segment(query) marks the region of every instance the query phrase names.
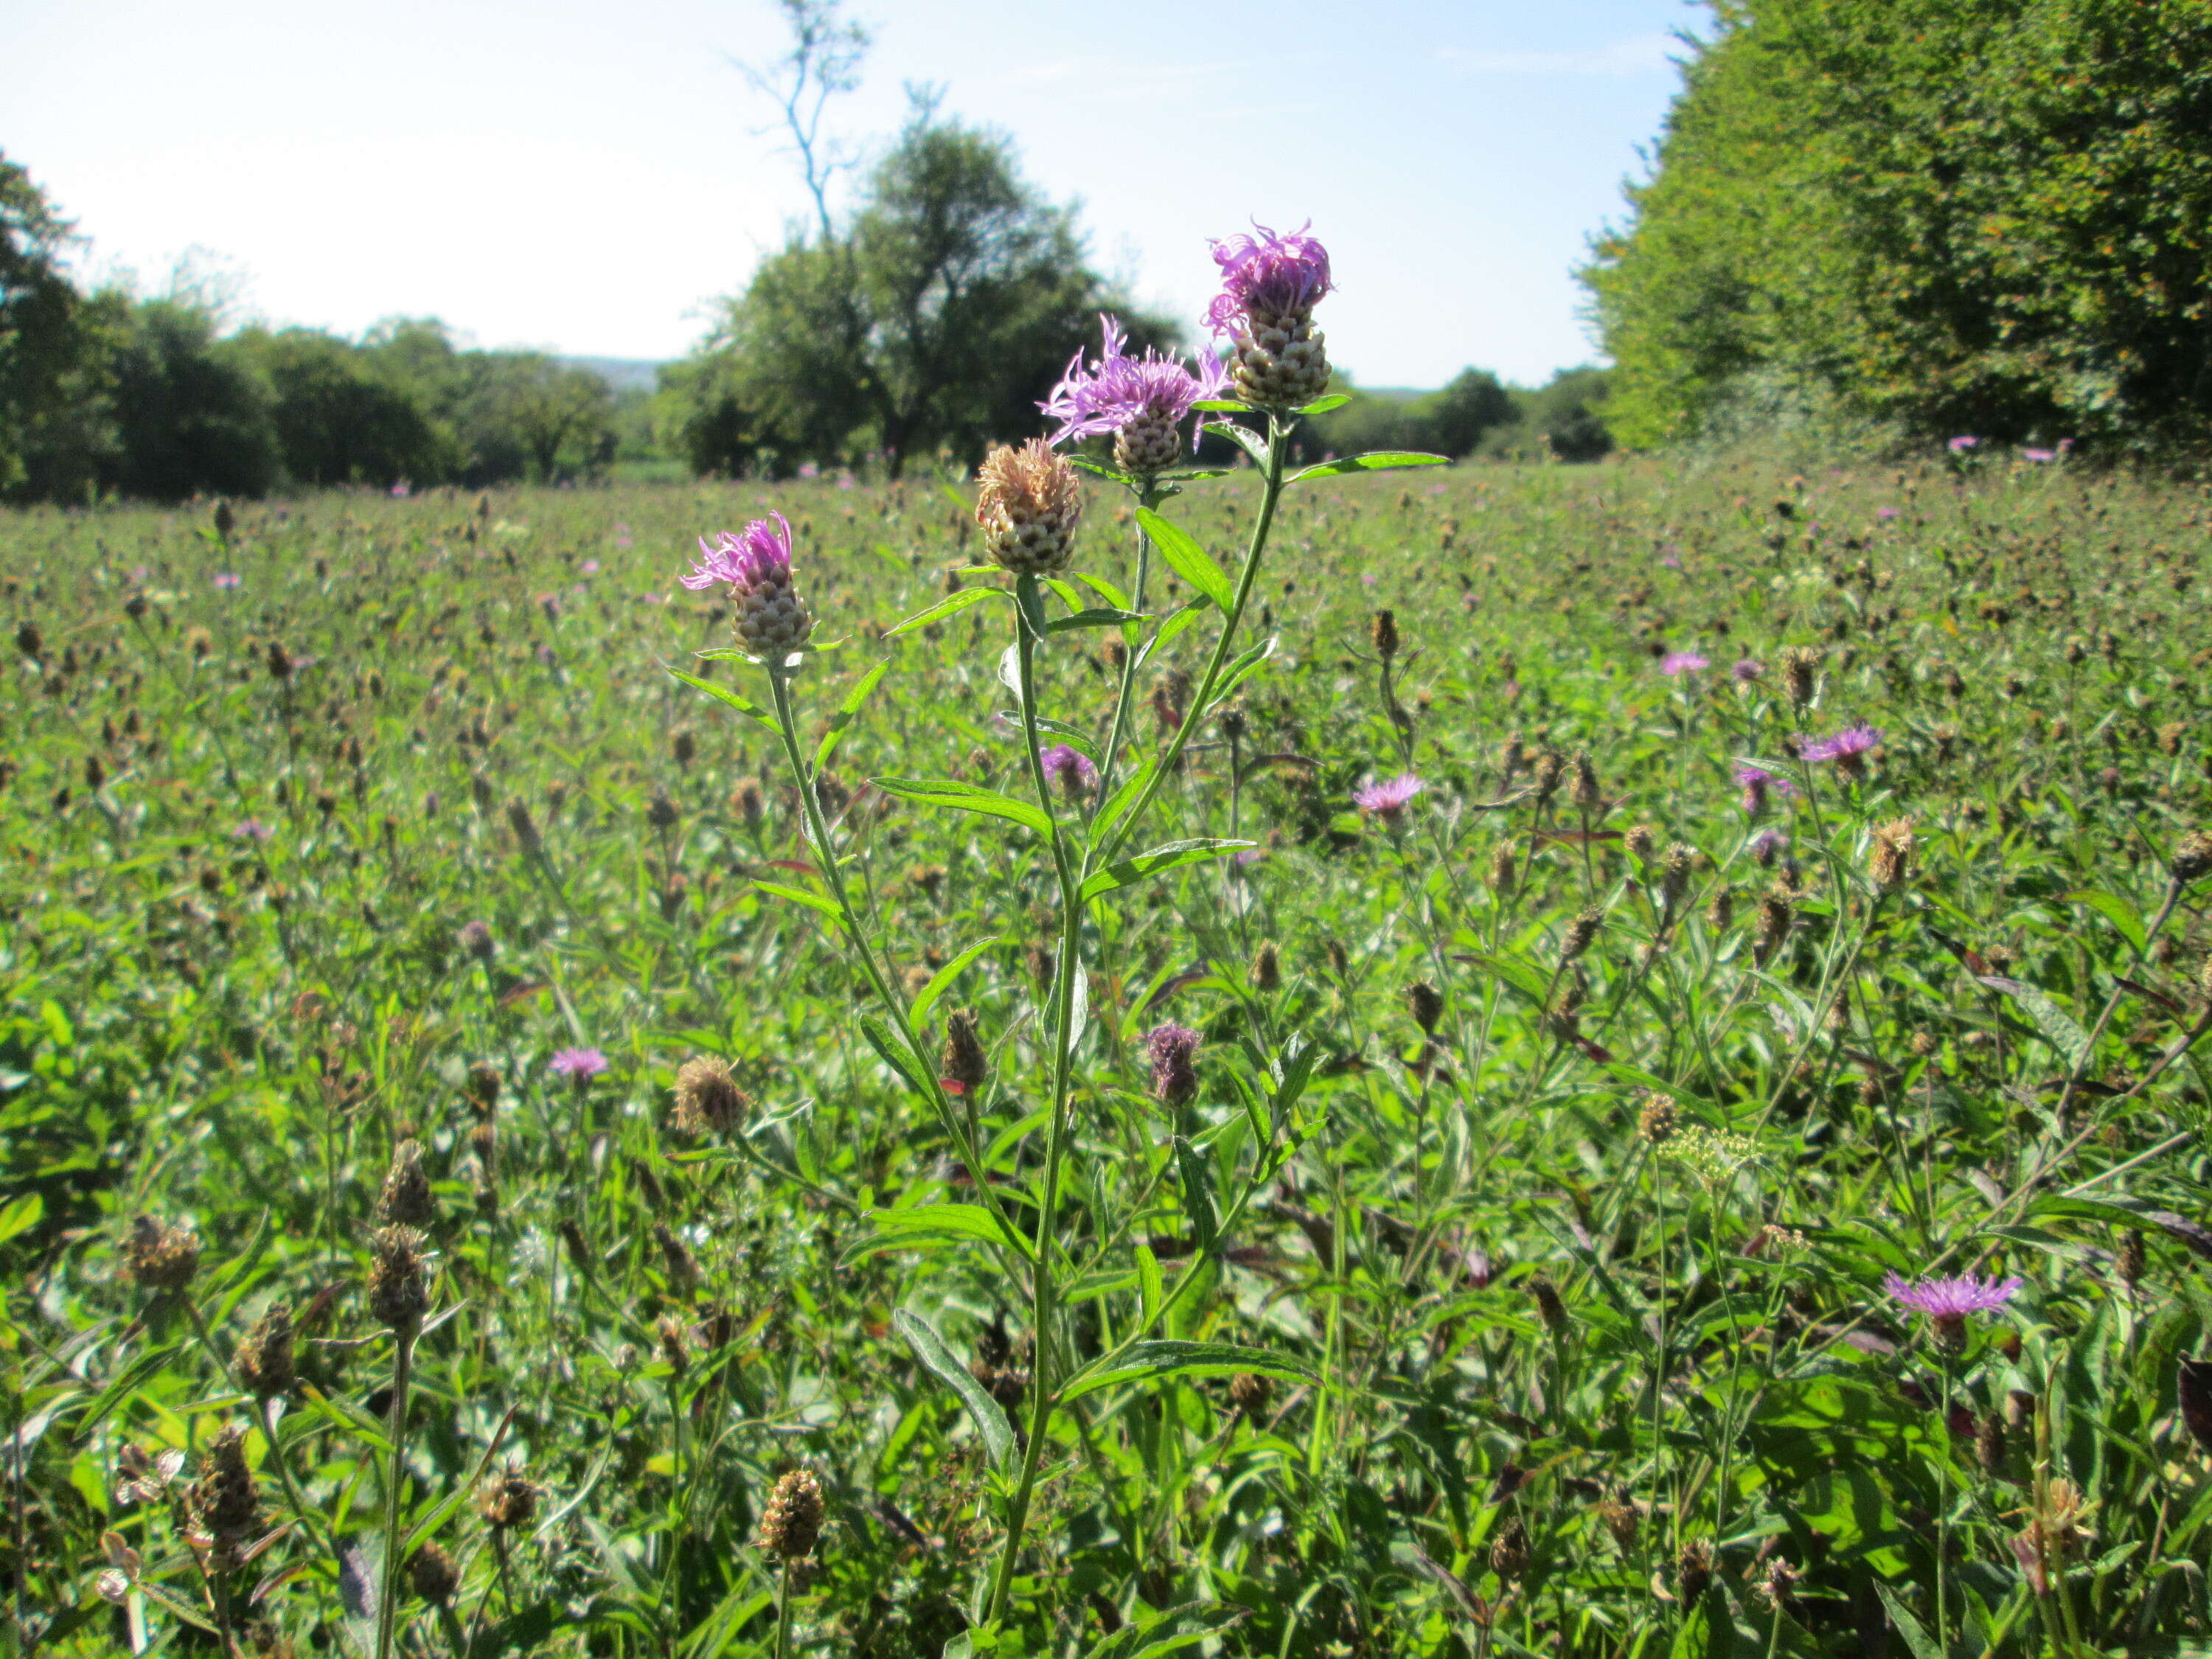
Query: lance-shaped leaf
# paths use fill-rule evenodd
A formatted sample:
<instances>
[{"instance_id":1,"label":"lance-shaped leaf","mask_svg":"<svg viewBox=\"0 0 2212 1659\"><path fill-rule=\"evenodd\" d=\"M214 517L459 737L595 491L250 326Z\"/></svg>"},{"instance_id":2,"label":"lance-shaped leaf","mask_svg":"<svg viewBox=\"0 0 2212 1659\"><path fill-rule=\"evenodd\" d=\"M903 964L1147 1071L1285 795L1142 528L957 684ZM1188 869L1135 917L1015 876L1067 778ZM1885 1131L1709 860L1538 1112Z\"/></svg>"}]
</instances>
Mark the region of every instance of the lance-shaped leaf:
<instances>
[{"instance_id":1,"label":"lance-shaped leaf","mask_svg":"<svg viewBox=\"0 0 2212 1659\"><path fill-rule=\"evenodd\" d=\"M1009 1228L994 1212L984 1206L962 1203L932 1203L871 1211L868 1217L877 1230L877 1237L861 1245L861 1254L873 1249L908 1248L929 1237L969 1238L1012 1249L1026 1259L1034 1255L1031 1244Z\"/></svg>"},{"instance_id":2,"label":"lance-shaped leaf","mask_svg":"<svg viewBox=\"0 0 2212 1659\"><path fill-rule=\"evenodd\" d=\"M1348 404L1352 400L1349 394L1337 392L1326 395L1308 404L1297 409L1293 413L1301 416L1310 416L1328 413Z\"/></svg>"},{"instance_id":3,"label":"lance-shaped leaf","mask_svg":"<svg viewBox=\"0 0 2212 1659\"><path fill-rule=\"evenodd\" d=\"M1146 614L1121 609L1090 607L1048 622L1046 631L1049 635L1080 629L1113 626L1146 620Z\"/></svg>"},{"instance_id":4,"label":"lance-shaped leaf","mask_svg":"<svg viewBox=\"0 0 2212 1659\"><path fill-rule=\"evenodd\" d=\"M1012 1427L1002 1408L980 1386L929 1322L903 1309L893 1315L893 1323L924 1365L958 1393L981 1436L994 1467L1004 1471L1012 1461L1016 1448Z\"/></svg>"},{"instance_id":5,"label":"lance-shaped leaf","mask_svg":"<svg viewBox=\"0 0 2212 1659\"><path fill-rule=\"evenodd\" d=\"M994 937L981 941L965 950L936 972L915 998L908 1013L909 1026L920 1036L923 1020L951 984L983 951L1000 942L999 938Z\"/></svg>"},{"instance_id":6,"label":"lance-shaped leaf","mask_svg":"<svg viewBox=\"0 0 2212 1659\"><path fill-rule=\"evenodd\" d=\"M734 690L714 682L671 669L669 673L681 682L707 693L733 709L773 731L780 731L774 715Z\"/></svg>"},{"instance_id":7,"label":"lance-shaped leaf","mask_svg":"<svg viewBox=\"0 0 2212 1659\"><path fill-rule=\"evenodd\" d=\"M1010 597L1003 588L978 586L961 589L902 621L886 632L885 638L895 637L917 629L941 621L975 604L994 599L1002 599Z\"/></svg>"},{"instance_id":8,"label":"lance-shaped leaf","mask_svg":"<svg viewBox=\"0 0 2212 1659\"><path fill-rule=\"evenodd\" d=\"M817 773L824 765L858 714L867 697L882 678L889 666L889 659L879 663L860 680L842 701L821 742L814 758L814 766Z\"/></svg>"},{"instance_id":9,"label":"lance-shaped leaf","mask_svg":"<svg viewBox=\"0 0 2212 1659\"><path fill-rule=\"evenodd\" d=\"M1101 868L1082 884L1078 897L1086 901L1168 870L1218 859L1258 845L1252 841L1199 838L1169 843Z\"/></svg>"},{"instance_id":10,"label":"lance-shaped leaf","mask_svg":"<svg viewBox=\"0 0 2212 1659\"><path fill-rule=\"evenodd\" d=\"M1006 819L1043 834L1050 834L1053 823L1042 809L1031 803L955 780L878 779L872 781L886 793L927 805L945 806L964 811Z\"/></svg>"},{"instance_id":11,"label":"lance-shaped leaf","mask_svg":"<svg viewBox=\"0 0 2212 1659\"><path fill-rule=\"evenodd\" d=\"M1450 464L1449 456L1414 452L1376 452L1320 463L1304 469L1285 480L1285 487L1310 479L1367 471Z\"/></svg>"},{"instance_id":12,"label":"lance-shaped leaf","mask_svg":"<svg viewBox=\"0 0 2212 1659\"><path fill-rule=\"evenodd\" d=\"M1229 578L1194 538L1149 508L1139 508L1137 516L1144 529L1167 562L1175 571L1225 613L1234 603L1234 588Z\"/></svg>"},{"instance_id":13,"label":"lance-shaped leaf","mask_svg":"<svg viewBox=\"0 0 2212 1659\"><path fill-rule=\"evenodd\" d=\"M1109 1636L1091 1650L1085 1659L1155 1659L1190 1648L1229 1629L1247 1616L1248 1609L1232 1605L1190 1603L1172 1607L1147 1620L1127 1626Z\"/></svg>"},{"instance_id":14,"label":"lance-shaped leaf","mask_svg":"<svg viewBox=\"0 0 2212 1659\"><path fill-rule=\"evenodd\" d=\"M1063 1404L1102 1389L1128 1383L1156 1382L1176 1376L1212 1376L1254 1374L1310 1384L1317 1380L1310 1367L1275 1352L1228 1344L1169 1340L1140 1342L1105 1356L1071 1377L1059 1396Z\"/></svg>"},{"instance_id":15,"label":"lance-shaped leaf","mask_svg":"<svg viewBox=\"0 0 2212 1659\"><path fill-rule=\"evenodd\" d=\"M751 884L758 890L804 905L834 919L840 918L841 913L836 904L827 897L784 884L757 880Z\"/></svg>"}]
</instances>

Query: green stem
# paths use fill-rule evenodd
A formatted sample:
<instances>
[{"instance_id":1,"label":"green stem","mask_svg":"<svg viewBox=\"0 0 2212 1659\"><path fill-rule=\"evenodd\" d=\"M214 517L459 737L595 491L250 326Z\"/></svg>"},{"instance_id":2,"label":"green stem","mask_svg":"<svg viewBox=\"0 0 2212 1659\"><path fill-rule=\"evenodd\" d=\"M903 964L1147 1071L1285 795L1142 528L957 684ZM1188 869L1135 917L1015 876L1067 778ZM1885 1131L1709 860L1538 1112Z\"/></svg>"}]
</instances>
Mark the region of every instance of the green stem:
<instances>
[{"instance_id":1,"label":"green stem","mask_svg":"<svg viewBox=\"0 0 2212 1659\"><path fill-rule=\"evenodd\" d=\"M1090 811L1092 817L1112 793L1120 752L1126 734L1138 666L1138 652L1129 649L1125 638L1125 653L1108 742L1100 757L1098 782ZM1131 599L1131 609L1142 613L1148 580L1152 547L1150 537L1139 524L1137 535L1138 568ZM1157 507L1158 492L1151 477L1147 474L1135 492L1139 507L1148 509Z\"/></svg>"},{"instance_id":2,"label":"green stem","mask_svg":"<svg viewBox=\"0 0 2212 1659\"><path fill-rule=\"evenodd\" d=\"M396 1346L387 1431L391 1444L386 1486L382 1553L379 1574L376 1659L391 1659L402 1565L398 1559L402 1522L406 1411L416 1333L412 1329L396 1332Z\"/></svg>"}]
</instances>

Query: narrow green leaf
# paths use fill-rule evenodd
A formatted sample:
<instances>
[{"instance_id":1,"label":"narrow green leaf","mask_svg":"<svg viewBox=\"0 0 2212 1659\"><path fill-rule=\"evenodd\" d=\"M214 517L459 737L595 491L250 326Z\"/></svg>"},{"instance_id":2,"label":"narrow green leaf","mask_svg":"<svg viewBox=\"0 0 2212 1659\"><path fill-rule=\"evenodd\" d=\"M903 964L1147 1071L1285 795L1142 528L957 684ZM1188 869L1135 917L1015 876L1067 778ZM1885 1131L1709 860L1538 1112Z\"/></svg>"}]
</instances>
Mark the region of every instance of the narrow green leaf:
<instances>
[{"instance_id":1,"label":"narrow green leaf","mask_svg":"<svg viewBox=\"0 0 2212 1659\"><path fill-rule=\"evenodd\" d=\"M2146 945L2145 926L2139 911L2124 899L2116 895L2100 890L2075 890L2063 896L2069 900L2089 906L2110 921L2140 957Z\"/></svg>"},{"instance_id":2,"label":"narrow green leaf","mask_svg":"<svg viewBox=\"0 0 2212 1659\"><path fill-rule=\"evenodd\" d=\"M44 1201L42 1194L32 1191L18 1197L0 1209L0 1243L4 1243L37 1224L44 1216Z\"/></svg>"},{"instance_id":3,"label":"narrow green leaf","mask_svg":"<svg viewBox=\"0 0 2212 1659\"><path fill-rule=\"evenodd\" d=\"M1153 1659L1187 1649L1226 1631L1247 1616L1248 1610L1235 1605L1189 1603L1172 1607L1141 1623L1129 1625L1101 1640L1089 1653L1085 1659Z\"/></svg>"},{"instance_id":4,"label":"narrow green leaf","mask_svg":"<svg viewBox=\"0 0 2212 1659\"><path fill-rule=\"evenodd\" d=\"M877 779L872 781L884 793L921 804L950 807L963 811L1000 817L1048 836L1053 822L1041 808L1033 804L955 780Z\"/></svg>"},{"instance_id":5,"label":"narrow green leaf","mask_svg":"<svg viewBox=\"0 0 2212 1659\"><path fill-rule=\"evenodd\" d=\"M886 633L885 638L895 637L944 619L980 602L994 599L1003 599L1010 597L1003 588L993 586L977 586L960 589L898 623Z\"/></svg>"},{"instance_id":6,"label":"narrow green leaf","mask_svg":"<svg viewBox=\"0 0 2212 1659\"><path fill-rule=\"evenodd\" d=\"M1224 434L1246 452L1256 464L1265 467L1267 460L1267 441L1261 434L1248 428L1231 422L1218 422L1209 427L1208 430Z\"/></svg>"},{"instance_id":7,"label":"narrow green leaf","mask_svg":"<svg viewBox=\"0 0 2212 1659\"><path fill-rule=\"evenodd\" d=\"M1102 805L1091 826L1091 841L1095 846L1129 808L1157 769L1158 757L1149 757L1119 784Z\"/></svg>"},{"instance_id":8,"label":"narrow green leaf","mask_svg":"<svg viewBox=\"0 0 2212 1659\"><path fill-rule=\"evenodd\" d=\"M1141 526L1170 566L1194 588L1211 600L1225 614L1234 602L1234 588L1229 578L1194 538L1149 508L1139 507L1137 515Z\"/></svg>"},{"instance_id":9,"label":"narrow green leaf","mask_svg":"<svg viewBox=\"0 0 2212 1659\"><path fill-rule=\"evenodd\" d=\"M1146 620L1146 614L1121 609L1091 607L1048 622L1046 631L1049 635L1081 629L1113 626Z\"/></svg>"},{"instance_id":10,"label":"narrow green leaf","mask_svg":"<svg viewBox=\"0 0 2212 1659\"><path fill-rule=\"evenodd\" d=\"M1164 1279L1157 1257L1148 1246L1140 1243L1136 1248L1136 1260L1142 1313L1147 1323L1158 1317L1165 1300Z\"/></svg>"},{"instance_id":11,"label":"narrow green leaf","mask_svg":"<svg viewBox=\"0 0 2212 1659\"><path fill-rule=\"evenodd\" d=\"M915 998L908 1012L908 1024L919 1039L921 1034L922 1023L930 1011L957 977L985 951L1000 941L994 936L973 945L937 971Z\"/></svg>"},{"instance_id":12,"label":"narrow green leaf","mask_svg":"<svg viewBox=\"0 0 2212 1659\"><path fill-rule=\"evenodd\" d=\"M670 673L679 681L707 693L723 703L773 731L781 731L774 715L734 690L720 684L671 669Z\"/></svg>"},{"instance_id":13,"label":"narrow green leaf","mask_svg":"<svg viewBox=\"0 0 2212 1659\"><path fill-rule=\"evenodd\" d=\"M841 704L817 749L813 763L817 773L821 770L856 717L869 695L888 670L889 659L878 663L857 683Z\"/></svg>"},{"instance_id":14,"label":"narrow green leaf","mask_svg":"<svg viewBox=\"0 0 2212 1659\"><path fill-rule=\"evenodd\" d=\"M996 1213L985 1206L959 1203L932 1203L910 1206L874 1210L867 1216L881 1236L935 1234L971 1238L1009 1249L1027 1258L1033 1253L1030 1243L1008 1229Z\"/></svg>"},{"instance_id":15,"label":"narrow green leaf","mask_svg":"<svg viewBox=\"0 0 2212 1659\"><path fill-rule=\"evenodd\" d=\"M1292 413L1300 416L1312 416L1328 413L1348 404L1352 400L1349 394L1339 392L1328 394L1306 405L1295 410Z\"/></svg>"},{"instance_id":16,"label":"narrow green leaf","mask_svg":"<svg viewBox=\"0 0 2212 1659\"><path fill-rule=\"evenodd\" d=\"M1449 456L1412 452L1376 452L1318 464L1304 469L1285 480L1285 487L1310 479L1367 471L1450 464Z\"/></svg>"},{"instance_id":17,"label":"narrow green leaf","mask_svg":"<svg viewBox=\"0 0 2212 1659\"><path fill-rule=\"evenodd\" d=\"M1072 465L1079 469L1110 482L1127 487L1133 487L1137 482L1135 478L1119 469L1080 454L1074 454L1067 458Z\"/></svg>"},{"instance_id":18,"label":"narrow green leaf","mask_svg":"<svg viewBox=\"0 0 2212 1659\"><path fill-rule=\"evenodd\" d=\"M1173 1143L1185 1213L1194 1230L1195 1251L1201 1259L1211 1255L1218 1237L1218 1221L1214 1201L1213 1179L1209 1152L1194 1146L1186 1137L1176 1136Z\"/></svg>"},{"instance_id":19,"label":"narrow green leaf","mask_svg":"<svg viewBox=\"0 0 2212 1659\"><path fill-rule=\"evenodd\" d=\"M1891 1586L1877 1580L1874 1589L1916 1659L1945 1659L1942 1648Z\"/></svg>"},{"instance_id":20,"label":"narrow green leaf","mask_svg":"<svg viewBox=\"0 0 2212 1659\"><path fill-rule=\"evenodd\" d=\"M1258 844L1251 841L1199 838L1169 843L1101 868L1082 884L1078 896L1085 901L1136 883L1162 872L1195 863L1213 860Z\"/></svg>"},{"instance_id":21,"label":"narrow green leaf","mask_svg":"<svg viewBox=\"0 0 2212 1659\"><path fill-rule=\"evenodd\" d=\"M1196 401L1190 407L1194 410L1205 412L1240 413L1256 412L1252 405L1237 399L1229 398L1218 398Z\"/></svg>"},{"instance_id":22,"label":"narrow green leaf","mask_svg":"<svg viewBox=\"0 0 2212 1659\"><path fill-rule=\"evenodd\" d=\"M983 1390L930 1323L906 1310L895 1311L892 1322L923 1364L958 1394L976 1425L994 1467L1004 1471L1011 1464L1016 1450L1012 1429L1002 1408Z\"/></svg>"},{"instance_id":23,"label":"narrow green leaf","mask_svg":"<svg viewBox=\"0 0 2212 1659\"><path fill-rule=\"evenodd\" d=\"M2039 1034L2058 1053L2070 1071L2079 1073L2086 1065L2090 1046L2089 1036L2075 1019L2040 988L2004 976L1986 975L1978 976L1979 982L2011 998L2026 1013Z\"/></svg>"},{"instance_id":24,"label":"narrow green leaf","mask_svg":"<svg viewBox=\"0 0 2212 1659\"><path fill-rule=\"evenodd\" d=\"M1319 1056L1319 1047L1300 1033L1295 1032L1286 1040L1279 1062L1278 1082L1272 1101L1273 1110L1279 1119L1292 1109L1304 1091Z\"/></svg>"},{"instance_id":25,"label":"narrow green leaf","mask_svg":"<svg viewBox=\"0 0 2212 1659\"><path fill-rule=\"evenodd\" d=\"M781 884L756 880L752 884L757 890L802 904L834 919L841 918L842 914L837 905L827 897Z\"/></svg>"},{"instance_id":26,"label":"narrow green leaf","mask_svg":"<svg viewBox=\"0 0 2212 1659\"><path fill-rule=\"evenodd\" d=\"M1156 1382L1172 1376L1206 1376L1255 1374L1310 1384L1317 1379L1304 1364L1272 1351L1230 1345L1164 1340L1141 1342L1102 1358L1072 1377L1059 1395L1063 1404L1102 1389L1127 1383Z\"/></svg>"},{"instance_id":27,"label":"narrow green leaf","mask_svg":"<svg viewBox=\"0 0 2212 1659\"><path fill-rule=\"evenodd\" d=\"M907 1049L896 1041L890 1027L873 1013L861 1016L859 1022L863 1036L878 1054L908 1085L915 1095L927 1101L934 1097L927 1082L917 1072Z\"/></svg>"},{"instance_id":28,"label":"narrow green leaf","mask_svg":"<svg viewBox=\"0 0 2212 1659\"><path fill-rule=\"evenodd\" d=\"M1109 580L1090 573L1078 572L1075 577L1115 609L1128 610L1133 601L1127 593Z\"/></svg>"}]
</instances>

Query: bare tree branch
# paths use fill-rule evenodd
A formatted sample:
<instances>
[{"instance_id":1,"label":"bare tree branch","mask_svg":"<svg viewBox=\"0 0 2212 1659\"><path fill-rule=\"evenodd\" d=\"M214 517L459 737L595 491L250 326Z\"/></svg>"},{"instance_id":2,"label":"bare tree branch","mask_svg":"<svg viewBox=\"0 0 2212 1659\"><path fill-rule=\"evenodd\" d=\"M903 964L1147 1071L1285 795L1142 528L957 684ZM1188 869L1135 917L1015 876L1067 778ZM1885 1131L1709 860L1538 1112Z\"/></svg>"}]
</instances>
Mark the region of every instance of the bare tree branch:
<instances>
[{"instance_id":1,"label":"bare tree branch","mask_svg":"<svg viewBox=\"0 0 2212 1659\"><path fill-rule=\"evenodd\" d=\"M827 191L836 173L852 167L854 158L842 143L823 136L823 116L830 99L858 87L860 66L872 40L866 27L842 15L843 0L776 0L791 30L792 47L784 57L766 66L731 59L755 89L776 105L791 142L787 151L798 156L804 181L816 205L820 230L825 243L833 236Z\"/></svg>"}]
</instances>

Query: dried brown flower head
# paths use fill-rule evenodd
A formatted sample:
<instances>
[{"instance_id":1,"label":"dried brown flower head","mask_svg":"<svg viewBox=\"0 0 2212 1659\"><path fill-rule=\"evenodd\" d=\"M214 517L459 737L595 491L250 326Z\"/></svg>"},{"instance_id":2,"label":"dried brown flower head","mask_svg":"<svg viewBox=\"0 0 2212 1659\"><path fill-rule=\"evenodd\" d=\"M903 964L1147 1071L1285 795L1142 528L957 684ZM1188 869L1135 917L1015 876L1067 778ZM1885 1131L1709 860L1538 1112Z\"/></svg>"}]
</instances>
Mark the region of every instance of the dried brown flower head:
<instances>
[{"instance_id":1,"label":"dried brown flower head","mask_svg":"<svg viewBox=\"0 0 2212 1659\"><path fill-rule=\"evenodd\" d=\"M676 1127L684 1134L731 1133L739 1126L752 1103L733 1079L726 1064L714 1056L698 1055L686 1061L678 1073L674 1087Z\"/></svg>"},{"instance_id":2,"label":"dried brown flower head","mask_svg":"<svg viewBox=\"0 0 2212 1659\"><path fill-rule=\"evenodd\" d=\"M781 1476L774 1487L756 1540L758 1547L788 1561L811 1554L818 1539L823 1512L823 1498L819 1482L811 1472L797 1468Z\"/></svg>"},{"instance_id":3,"label":"dried brown flower head","mask_svg":"<svg viewBox=\"0 0 2212 1659\"><path fill-rule=\"evenodd\" d=\"M1041 437L1019 447L994 447L981 466L975 520L982 530L985 549L997 562L1015 574L1047 575L1063 569L1071 554L1081 507L1080 482L1074 468Z\"/></svg>"}]
</instances>

